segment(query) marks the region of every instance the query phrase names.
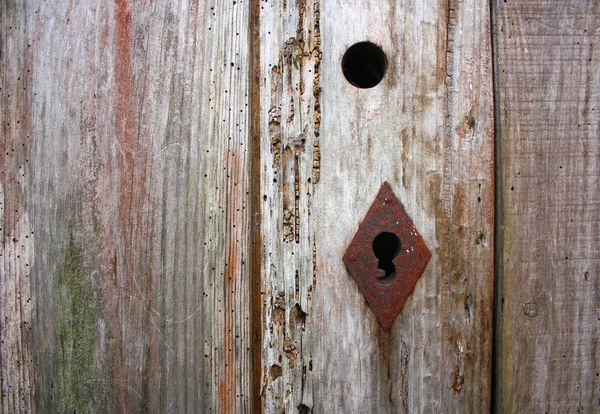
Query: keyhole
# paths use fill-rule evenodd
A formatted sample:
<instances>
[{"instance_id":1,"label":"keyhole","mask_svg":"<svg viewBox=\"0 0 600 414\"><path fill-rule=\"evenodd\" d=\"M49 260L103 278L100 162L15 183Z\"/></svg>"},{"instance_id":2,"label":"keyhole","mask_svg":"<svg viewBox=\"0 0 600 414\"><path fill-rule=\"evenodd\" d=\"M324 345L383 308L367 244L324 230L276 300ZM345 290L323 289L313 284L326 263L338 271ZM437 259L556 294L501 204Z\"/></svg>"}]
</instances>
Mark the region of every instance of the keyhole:
<instances>
[{"instance_id":1,"label":"keyhole","mask_svg":"<svg viewBox=\"0 0 600 414\"><path fill-rule=\"evenodd\" d=\"M388 232L382 232L375 237L372 247L375 255L379 260L378 267L378 272L377 276L381 284L388 285L394 281L396 276L396 270L392 260L400 253L401 245L399 238L395 234Z\"/></svg>"}]
</instances>

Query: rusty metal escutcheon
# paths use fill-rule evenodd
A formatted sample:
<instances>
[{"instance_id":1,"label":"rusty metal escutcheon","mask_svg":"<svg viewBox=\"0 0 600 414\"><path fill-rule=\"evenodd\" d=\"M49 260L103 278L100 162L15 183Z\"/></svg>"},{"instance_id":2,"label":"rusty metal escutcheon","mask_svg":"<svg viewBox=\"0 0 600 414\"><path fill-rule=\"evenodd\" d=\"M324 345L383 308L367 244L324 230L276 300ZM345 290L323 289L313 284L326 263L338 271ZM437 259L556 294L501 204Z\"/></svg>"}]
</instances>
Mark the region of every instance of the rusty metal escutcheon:
<instances>
[{"instance_id":1,"label":"rusty metal escutcheon","mask_svg":"<svg viewBox=\"0 0 600 414\"><path fill-rule=\"evenodd\" d=\"M424 271L431 256L430 252L399 199L397 198L388 182L384 182L343 257L343 261L384 329L389 330L398 314L415 287L417 281Z\"/></svg>"}]
</instances>

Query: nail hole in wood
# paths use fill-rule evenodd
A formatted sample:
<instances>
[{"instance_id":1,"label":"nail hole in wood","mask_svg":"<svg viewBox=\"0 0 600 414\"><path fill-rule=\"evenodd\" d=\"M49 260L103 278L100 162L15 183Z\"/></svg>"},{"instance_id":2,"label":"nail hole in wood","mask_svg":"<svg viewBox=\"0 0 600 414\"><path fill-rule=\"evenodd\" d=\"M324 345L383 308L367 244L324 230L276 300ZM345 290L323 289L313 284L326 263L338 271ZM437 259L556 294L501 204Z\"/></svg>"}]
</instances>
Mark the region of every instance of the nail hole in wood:
<instances>
[{"instance_id":1,"label":"nail hole in wood","mask_svg":"<svg viewBox=\"0 0 600 414\"><path fill-rule=\"evenodd\" d=\"M376 86L383 78L386 72L388 64L387 57L381 48L373 43L369 42L360 42L353 45L347 50L342 59L342 70L345 77L351 84L359 88L367 89Z\"/></svg>"}]
</instances>

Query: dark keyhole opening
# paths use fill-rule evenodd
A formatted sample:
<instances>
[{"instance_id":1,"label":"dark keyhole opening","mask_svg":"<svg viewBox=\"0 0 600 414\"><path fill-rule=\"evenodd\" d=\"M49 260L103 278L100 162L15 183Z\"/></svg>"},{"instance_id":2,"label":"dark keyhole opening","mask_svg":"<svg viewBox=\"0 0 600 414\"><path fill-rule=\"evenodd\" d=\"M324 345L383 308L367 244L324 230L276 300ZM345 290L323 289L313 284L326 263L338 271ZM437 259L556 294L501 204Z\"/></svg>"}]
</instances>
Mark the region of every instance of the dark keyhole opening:
<instances>
[{"instance_id":1,"label":"dark keyhole opening","mask_svg":"<svg viewBox=\"0 0 600 414\"><path fill-rule=\"evenodd\" d=\"M388 65L388 61L386 55L380 47L370 42L361 42L353 45L346 51L342 59L342 70L345 77L351 84L359 88L371 88L380 83L386 72Z\"/></svg>"},{"instance_id":2,"label":"dark keyhole opening","mask_svg":"<svg viewBox=\"0 0 600 414\"><path fill-rule=\"evenodd\" d=\"M378 268L382 270L377 276L380 283L387 285L393 282L396 276L396 270L392 260L400 253L401 245L399 238L395 234L388 232L382 232L375 237L372 247L375 255L379 260Z\"/></svg>"}]
</instances>

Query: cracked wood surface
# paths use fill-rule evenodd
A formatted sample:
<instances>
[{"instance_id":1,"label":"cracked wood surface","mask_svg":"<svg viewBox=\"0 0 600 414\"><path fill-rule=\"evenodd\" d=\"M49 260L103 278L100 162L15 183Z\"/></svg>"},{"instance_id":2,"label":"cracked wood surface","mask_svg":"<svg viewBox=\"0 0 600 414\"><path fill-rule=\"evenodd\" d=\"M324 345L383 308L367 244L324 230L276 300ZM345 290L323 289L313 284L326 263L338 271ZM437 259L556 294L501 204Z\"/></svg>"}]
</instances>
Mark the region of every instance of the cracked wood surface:
<instances>
[{"instance_id":1,"label":"cracked wood surface","mask_svg":"<svg viewBox=\"0 0 600 414\"><path fill-rule=\"evenodd\" d=\"M413 412L484 412L490 409L493 269L493 115L490 10L479 2L383 2L302 1L294 2L260 2L260 98L261 250L263 318L263 358L261 394L265 412ZM387 180L402 201L434 256L389 333L384 332L343 264L342 256L383 182ZM367 40L380 45L389 58L389 71L379 86L361 91L348 83L340 70L344 51L354 43Z\"/></svg>"},{"instance_id":2,"label":"cracked wood surface","mask_svg":"<svg viewBox=\"0 0 600 414\"><path fill-rule=\"evenodd\" d=\"M600 408L600 300L600 70L600 56L597 48L600 41L600 5L594 1L498 1L497 6L497 41L499 109L503 183L504 237L503 263L504 269L502 380L503 412L598 412Z\"/></svg>"}]
</instances>

